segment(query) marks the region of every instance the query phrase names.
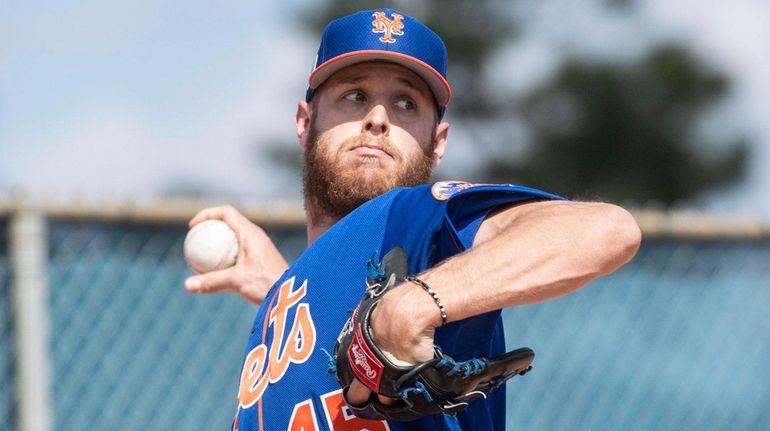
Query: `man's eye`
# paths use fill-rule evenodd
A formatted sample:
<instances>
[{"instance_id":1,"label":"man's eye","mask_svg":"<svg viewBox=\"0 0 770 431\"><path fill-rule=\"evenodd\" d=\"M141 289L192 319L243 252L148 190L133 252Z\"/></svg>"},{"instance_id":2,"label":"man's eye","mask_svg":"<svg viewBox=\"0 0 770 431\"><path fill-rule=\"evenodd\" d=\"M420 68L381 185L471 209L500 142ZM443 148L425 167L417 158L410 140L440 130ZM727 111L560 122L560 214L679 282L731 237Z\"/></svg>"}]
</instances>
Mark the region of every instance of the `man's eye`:
<instances>
[{"instance_id":1,"label":"man's eye","mask_svg":"<svg viewBox=\"0 0 770 431\"><path fill-rule=\"evenodd\" d=\"M412 100L408 99L401 99L397 101L395 105L400 109L410 111L417 109L415 104Z\"/></svg>"},{"instance_id":2,"label":"man's eye","mask_svg":"<svg viewBox=\"0 0 770 431\"><path fill-rule=\"evenodd\" d=\"M365 102L366 98L363 93L362 93L358 91L354 91L346 95L345 98L346 99L350 101L357 102Z\"/></svg>"}]
</instances>

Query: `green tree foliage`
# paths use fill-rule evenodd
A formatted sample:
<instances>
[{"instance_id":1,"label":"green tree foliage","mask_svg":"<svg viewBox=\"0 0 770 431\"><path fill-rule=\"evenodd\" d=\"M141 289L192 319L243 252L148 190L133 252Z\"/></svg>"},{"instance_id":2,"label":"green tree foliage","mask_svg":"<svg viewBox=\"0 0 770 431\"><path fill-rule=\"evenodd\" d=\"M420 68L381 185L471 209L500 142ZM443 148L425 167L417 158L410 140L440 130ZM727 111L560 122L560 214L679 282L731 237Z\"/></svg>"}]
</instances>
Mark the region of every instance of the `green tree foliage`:
<instances>
[{"instance_id":1,"label":"green tree foliage","mask_svg":"<svg viewBox=\"0 0 770 431\"><path fill-rule=\"evenodd\" d=\"M495 181L516 181L579 197L639 201L655 200L668 204L694 197L700 192L731 183L741 178L748 155L748 146L738 141L726 151L717 154L714 144L705 142L697 135L696 124L703 111L721 100L728 90L728 82L725 77L706 68L680 46L659 47L637 63L625 65L590 63L578 59L567 61L553 79L531 93L522 103L523 114L533 134L533 144L528 154L520 160L490 160L484 170Z\"/></svg>"}]
</instances>

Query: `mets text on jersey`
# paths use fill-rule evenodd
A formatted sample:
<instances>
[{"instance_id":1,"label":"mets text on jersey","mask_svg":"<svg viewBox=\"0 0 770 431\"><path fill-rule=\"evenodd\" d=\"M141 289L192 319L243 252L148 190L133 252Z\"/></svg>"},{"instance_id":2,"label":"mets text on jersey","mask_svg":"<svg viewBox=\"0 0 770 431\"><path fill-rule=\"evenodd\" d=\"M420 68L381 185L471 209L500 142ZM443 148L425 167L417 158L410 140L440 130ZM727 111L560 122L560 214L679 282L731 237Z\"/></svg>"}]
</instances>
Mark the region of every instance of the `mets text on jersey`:
<instances>
[{"instance_id":1,"label":"mets text on jersey","mask_svg":"<svg viewBox=\"0 0 770 431\"><path fill-rule=\"evenodd\" d=\"M240 429L240 409L249 408L259 403L269 385L277 383L286 373L291 364L300 364L306 362L313 352L317 338L317 332L311 316L309 303L299 303L307 295L308 283L306 279L295 291L296 277L292 277L283 282L268 306L262 337L263 342L249 351L244 361L238 396L239 408L233 422L233 430ZM323 429L335 431L389 431L389 425L384 421L376 421L366 420L355 417L345 405L341 388L318 396L323 416L319 418L313 405L312 397L295 404L285 429L292 431L319 431ZM272 331L272 341L269 348L265 342L268 328ZM259 423L258 429L264 429L260 404ZM287 323L293 313L293 323L287 333Z\"/></svg>"},{"instance_id":2,"label":"mets text on jersey","mask_svg":"<svg viewBox=\"0 0 770 431\"><path fill-rule=\"evenodd\" d=\"M276 296L278 300L269 313L269 325L264 325L263 329L271 328L273 337L269 352L267 346L263 343L256 346L246 355L241 375L238 397L239 407L247 408L255 404L261 397L269 384L276 383L282 378L291 364L300 364L307 361L313 351L316 340L316 330L312 320L308 303L297 304L307 293L307 280L296 290L294 290L295 278L293 277L285 281L281 286ZM293 324L285 338L287 318L292 310L294 314Z\"/></svg>"}]
</instances>

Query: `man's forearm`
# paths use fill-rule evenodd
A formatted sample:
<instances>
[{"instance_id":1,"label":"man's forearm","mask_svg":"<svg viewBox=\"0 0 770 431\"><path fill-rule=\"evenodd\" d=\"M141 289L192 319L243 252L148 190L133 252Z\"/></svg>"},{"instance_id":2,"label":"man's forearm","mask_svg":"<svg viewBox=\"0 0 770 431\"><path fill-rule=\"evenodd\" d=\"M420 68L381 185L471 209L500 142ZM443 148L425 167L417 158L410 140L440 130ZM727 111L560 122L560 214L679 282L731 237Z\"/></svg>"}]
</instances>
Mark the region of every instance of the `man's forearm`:
<instances>
[{"instance_id":1,"label":"man's forearm","mask_svg":"<svg viewBox=\"0 0 770 431\"><path fill-rule=\"evenodd\" d=\"M444 305L450 322L498 309L543 301L567 294L583 286L595 278L612 272L630 260L638 249L641 237L638 226L631 215L621 208L609 204L562 202L540 202L509 209L490 217L482 224L472 248L421 274L420 278L430 285ZM441 315L433 299L415 284L390 298L399 304L395 309L412 310L413 324L437 326L441 325Z\"/></svg>"},{"instance_id":2,"label":"man's forearm","mask_svg":"<svg viewBox=\"0 0 770 431\"><path fill-rule=\"evenodd\" d=\"M604 204L561 202L534 203L528 208L522 207L519 215L498 214L484 223L480 229L487 229L491 232L478 232L484 238L476 242L471 250L445 262L424 275L425 281L435 290L444 303L450 320L458 320L493 310L548 300L574 291L595 278L612 272L630 260L637 251L641 237L638 227L630 214L618 207Z\"/></svg>"}]
</instances>

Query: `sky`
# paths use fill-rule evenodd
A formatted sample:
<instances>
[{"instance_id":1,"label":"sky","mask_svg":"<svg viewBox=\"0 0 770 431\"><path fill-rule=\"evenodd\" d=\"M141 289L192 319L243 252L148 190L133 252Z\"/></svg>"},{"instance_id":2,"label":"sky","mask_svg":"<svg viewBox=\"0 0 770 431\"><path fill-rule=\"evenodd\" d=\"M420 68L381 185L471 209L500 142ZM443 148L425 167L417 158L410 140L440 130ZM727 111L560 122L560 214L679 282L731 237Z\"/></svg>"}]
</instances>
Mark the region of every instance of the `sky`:
<instances>
[{"instance_id":1,"label":"sky","mask_svg":"<svg viewBox=\"0 0 770 431\"><path fill-rule=\"evenodd\" d=\"M42 199L51 197L96 200L150 200L171 190L206 189L220 200L257 202L278 199L300 199L299 179L269 160L264 151L268 144L282 142L297 149L293 120L297 101L303 97L307 78L317 50L317 37L302 28L296 15L303 0L251 2L236 0L217 2L166 0L62 1L0 0L0 196L22 193ZM729 138L739 131L751 141L754 150L745 184L710 194L691 205L714 212L770 218L770 65L770 4L765 0L638 0L631 12L619 13L600 6L600 0L511 1L511 11L522 17L522 36L498 52L484 74L512 93L522 93L551 74L566 54L633 59L657 42L677 39L733 80L733 91L724 104L707 115L703 123L704 134ZM479 157L461 126L450 131L450 147L441 170L460 178Z\"/></svg>"}]
</instances>

